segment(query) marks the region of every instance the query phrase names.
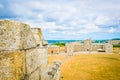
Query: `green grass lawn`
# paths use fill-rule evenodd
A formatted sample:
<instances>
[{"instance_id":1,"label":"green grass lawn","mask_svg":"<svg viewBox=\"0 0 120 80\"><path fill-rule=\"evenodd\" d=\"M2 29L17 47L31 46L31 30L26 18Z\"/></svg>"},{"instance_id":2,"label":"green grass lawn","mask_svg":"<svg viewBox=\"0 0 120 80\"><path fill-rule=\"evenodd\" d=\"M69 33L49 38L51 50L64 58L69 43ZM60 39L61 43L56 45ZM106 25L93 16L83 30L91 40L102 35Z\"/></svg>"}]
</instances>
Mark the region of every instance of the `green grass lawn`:
<instances>
[{"instance_id":1,"label":"green grass lawn","mask_svg":"<svg viewBox=\"0 0 120 80\"><path fill-rule=\"evenodd\" d=\"M62 76L61 80L120 80L120 55L116 54L77 54L73 56L64 63L62 64L61 69L61 76Z\"/></svg>"}]
</instances>

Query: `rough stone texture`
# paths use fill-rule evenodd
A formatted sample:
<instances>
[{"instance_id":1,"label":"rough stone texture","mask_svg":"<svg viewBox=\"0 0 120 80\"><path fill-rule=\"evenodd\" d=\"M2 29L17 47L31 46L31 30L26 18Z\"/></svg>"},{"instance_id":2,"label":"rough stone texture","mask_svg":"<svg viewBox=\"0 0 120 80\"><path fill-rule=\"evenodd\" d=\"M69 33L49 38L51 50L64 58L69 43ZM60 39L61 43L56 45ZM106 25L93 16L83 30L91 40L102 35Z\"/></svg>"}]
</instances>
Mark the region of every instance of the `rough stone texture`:
<instances>
[{"instance_id":1,"label":"rough stone texture","mask_svg":"<svg viewBox=\"0 0 120 80\"><path fill-rule=\"evenodd\" d=\"M42 33L41 29L39 28L32 28L32 31L34 36L37 43L37 45L43 46L44 39Z\"/></svg>"},{"instance_id":2,"label":"rough stone texture","mask_svg":"<svg viewBox=\"0 0 120 80\"><path fill-rule=\"evenodd\" d=\"M47 49L46 48L42 48L38 47L39 48L31 49L26 51L26 69L27 79L30 80L40 80L38 79L42 80L45 80L46 76L47 64L47 51L46 53Z\"/></svg>"},{"instance_id":3,"label":"rough stone texture","mask_svg":"<svg viewBox=\"0 0 120 80\"><path fill-rule=\"evenodd\" d=\"M107 52L112 53L113 50L113 46L111 44L107 43L92 43L92 40L90 39L88 39L83 42L85 43L75 42L74 42L66 44L67 50L67 52L69 55L73 53L74 52L87 51L96 51L101 52L99 51L103 52L105 52L109 53Z\"/></svg>"},{"instance_id":4,"label":"rough stone texture","mask_svg":"<svg viewBox=\"0 0 120 80\"><path fill-rule=\"evenodd\" d=\"M66 53L67 49L66 51L66 46L60 46L60 51L59 49L60 53Z\"/></svg>"},{"instance_id":5,"label":"rough stone texture","mask_svg":"<svg viewBox=\"0 0 120 80\"><path fill-rule=\"evenodd\" d=\"M45 80L49 79L45 76L47 76L47 48L46 48L42 46L41 47L36 44L36 40L35 37L34 37L30 27L28 25L14 21L4 20L2 21L0 21L0 80Z\"/></svg>"},{"instance_id":6,"label":"rough stone texture","mask_svg":"<svg viewBox=\"0 0 120 80\"><path fill-rule=\"evenodd\" d=\"M48 76L47 80L60 80L60 70L61 62L57 61L56 62L55 61L53 65L49 67Z\"/></svg>"},{"instance_id":7,"label":"rough stone texture","mask_svg":"<svg viewBox=\"0 0 120 80\"><path fill-rule=\"evenodd\" d=\"M120 40L110 40L107 42L113 45L115 45L120 44Z\"/></svg>"},{"instance_id":8,"label":"rough stone texture","mask_svg":"<svg viewBox=\"0 0 120 80\"><path fill-rule=\"evenodd\" d=\"M4 51L3 53L3 50L0 54L0 80L23 80L21 79L26 80L46 80L46 75L47 77L46 71L47 73L46 69L47 71L47 52L46 48L41 48L40 47L36 48L27 50L18 51L20 50L14 51Z\"/></svg>"},{"instance_id":9,"label":"rough stone texture","mask_svg":"<svg viewBox=\"0 0 120 80\"><path fill-rule=\"evenodd\" d=\"M88 40L84 40L84 51L91 51L92 49L92 40L90 39L86 39Z\"/></svg>"},{"instance_id":10,"label":"rough stone texture","mask_svg":"<svg viewBox=\"0 0 120 80\"><path fill-rule=\"evenodd\" d=\"M39 59L40 57L40 65L41 63L40 67L41 66L40 70L41 74L41 80L47 80L46 77L47 79L46 75L47 77L47 67L48 61L48 57L47 53L48 55L47 48L40 48L41 49L38 49L39 54L40 53Z\"/></svg>"},{"instance_id":11,"label":"rough stone texture","mask_svg":"<svg viewBox=\"0 0 120 80\"><path fill-rule=\"evenodd\" d=\"M0 23L0 50L10 50L21 49L25 49L32 48L37 46L35 39L33 36L30 26L26 24L14 21L6 20L1 20Z\"/></svg>"},{"instance_id":12,"label":"rough stone texture","mask_svg":"<svg viewBox=\"0 0 120 80\"><path fill-rule=\"evenodd\" d=\"M77 45L73 45L74 47L74 52L84 51L84 45L78 44Z\"/></svg>"},{"instance_id":13,"label":"rough stone texture","mask_svg":"<svg viewBox=\"0 0 120 80\"><path fill-rule=\"evenodd\" d=\"M0 80L20 80L24 79L25 69L25 55L23 51L3 51L5 52L0 52Z\"/></svg>"},{"instance_id":14,"label":"rough stone texture","mask_svg":"<svg viewBox=\"0 0 120 80\"><path fill-rule=\"evenodd\" d=\"M108 52L112 53L113 51L113 45L108 43L106 43L105 46L105 51Z\"/></svg>"},{"instance_id":15,"label":"rough stone texture","mask_svg":"<svg viewBox=\"0 0 120 80\"><path fill-rule=\"evenodd\" d=\"M98 51L98 49L101 49L105 51L105 44L101 43L96 43L98 44L93 43L95 44L92 44L92 51Z\"/></svg>"},{"instance_id":16,"label":"rough stone texture","mask_svg":"<svg viewBox=\"0 0 120 80\"><path fill-rule=\"evenodd\" d=\"M41 30L36 28L31 30L31 29L27 24L21 23L15 21L3 20L4 21L0 21L0 80L59 80L60 78L60 74L59 69L57 69L58 71L54 74L55 76L54 78L50 79L49 75L47 74L48 70L47 65L48 60L47 59L47 54L48 52L47 47L43 47L44 43L44 41ZM38 45L39 44L41 45Z\"/></svg>"},{"instance_id":17,"label":"rough stone texture","mask_svg":"<svg viewBox=\"0 0 120 80\"><path fill-rule=\"evenodd\" d=\"M71 56L71 54L72 56L74 51L74 47L73 43L68 43L70 44L66 44L67 50L67 54Z\"/></svg>"},{"instance_id":18,"label":"rough stone texture","mask_svg":"<svg viewBox=\"0 0 120 80\"><path fill-rule=\"evenodd\" d=\"M60 47L58 46L53 45L49 45L48 48L48 54L59 54L60 52Z\"/></svg>"}]
</instances>

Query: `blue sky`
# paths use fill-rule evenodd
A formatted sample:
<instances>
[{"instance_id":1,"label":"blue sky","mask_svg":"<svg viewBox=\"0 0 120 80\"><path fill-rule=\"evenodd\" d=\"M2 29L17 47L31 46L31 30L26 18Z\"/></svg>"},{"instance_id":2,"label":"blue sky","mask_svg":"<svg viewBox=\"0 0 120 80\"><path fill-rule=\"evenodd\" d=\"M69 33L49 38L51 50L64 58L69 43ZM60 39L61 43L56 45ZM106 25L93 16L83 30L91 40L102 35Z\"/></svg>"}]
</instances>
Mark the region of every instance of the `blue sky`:
<instances>
[{"instance_id":1,"label":"blue sky","mask_svg":"<svg viewBox=\"0 0 120 80\"><path fill-rule=\"evenodd\" d=\"M0 19L8 19L20 21L28 24L32 27L38 27L42 29L44 37L48 40L53 39L75 39L79 39L81 40L89 38L96 39L105 39L120 38L120 0L0 0Z\"/></svg>"}]
</instances>

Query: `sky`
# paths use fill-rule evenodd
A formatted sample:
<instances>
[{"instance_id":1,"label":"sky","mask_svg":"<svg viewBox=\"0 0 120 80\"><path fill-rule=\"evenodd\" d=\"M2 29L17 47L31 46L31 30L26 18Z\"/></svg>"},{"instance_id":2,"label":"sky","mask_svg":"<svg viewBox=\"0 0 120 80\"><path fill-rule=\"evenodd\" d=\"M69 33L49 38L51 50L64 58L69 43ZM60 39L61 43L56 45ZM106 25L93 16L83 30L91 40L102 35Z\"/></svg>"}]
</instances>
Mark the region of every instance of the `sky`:
<instances>
[{"instance_id":1,"label":"sky","mask_svg":"<svg viewBox=\"0 0 120 80\"><path fill-rule=\"evenodd\" d=\"M0 0L0 19L7 19L14 20L29 24L32 27L41 28L45 39L48 40L83 40L89 38L91 38L95 40L106 39L120 38L120 0Z\"/></svg>"}]
</instances>

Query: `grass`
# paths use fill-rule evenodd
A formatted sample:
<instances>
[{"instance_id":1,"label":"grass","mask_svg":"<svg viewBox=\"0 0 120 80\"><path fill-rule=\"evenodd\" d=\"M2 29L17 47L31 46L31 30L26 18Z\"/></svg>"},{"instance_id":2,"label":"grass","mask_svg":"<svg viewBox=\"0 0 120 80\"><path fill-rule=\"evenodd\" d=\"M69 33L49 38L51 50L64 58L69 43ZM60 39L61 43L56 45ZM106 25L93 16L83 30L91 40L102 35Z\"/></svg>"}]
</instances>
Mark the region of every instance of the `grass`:
<instances>
[{"instance_id":1,"label":"grass","mask_svg":"<svg viewBox=\"0 0 120 80\"><path fill-rule=\"evenodd\" d=\"M113 45L113 47L119 47L120 49L120 44L115 44L117 45Z\"/></svg>"},{"instance_id":2,"label":"grass","mask_svg":"<svg viewBox=\"0 0 120 80\"><path fill-rule=\"evenodd\" d=\"M120 47L114 47L113 49L113 53L118 54L120 53Z\"/></svg>"},{"instance_id":3,"label":"grass","mask_svg":"<svg viewBox=\"0 0 120 80\"><path fill-rule=\"evenodd\" d=\"M52 45L56 45L61 47L66 45L64 44L66 43L59 42Z\"/></svg>"},{"instance_id":4,"label":"grass","mask_svg":"<svg viewBox=\"0 0 120 80\"><path fill-rule=\"evenodd\" d=\"M62 64L61 69L61 75L64 77L60 80L120 80L120 55L114 54L78 54L73 56L64 63Z\"/></svg>"},{"instance_id":5,"label":"grass","mask_svg":"<svg viewBox=\"0 0 120 80\"><path fill-rule=\"evenodd\" d=\"M115 54L77 54L71 57L64 62L61 66L61 74L62 78L59 80L120 80L120 55L117 53L120 53L120 48L113 48L113 53ZM49 64L52 64L54 61L59 60L63 61L67 56L68 55L57 55L51 56L52 55L48 56L48 60Z\"/></svg>"},{"instance_id":6,"label":"grass","mask_svg":"<svg viewBox=\"0 0 120 80\"><path fill-rule=\"evenodd\" d=\"M66 55L49 55L48 58L48 64L50 64L50 65L54 63L54 61L62 61L68 56Z\"/></svg>"}]
</instances>

